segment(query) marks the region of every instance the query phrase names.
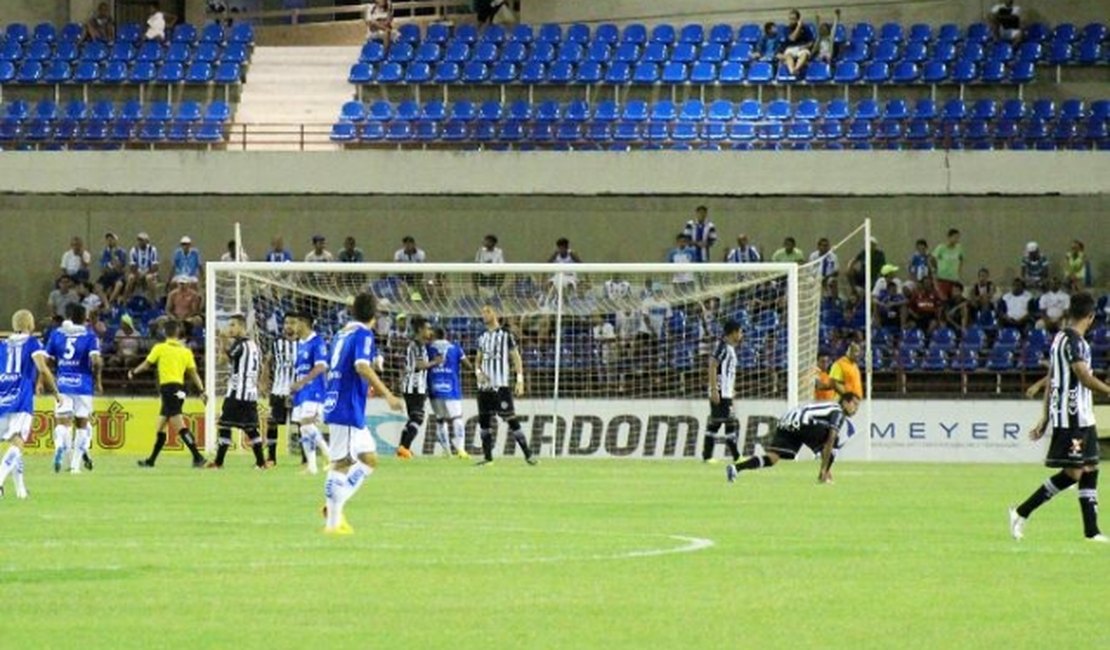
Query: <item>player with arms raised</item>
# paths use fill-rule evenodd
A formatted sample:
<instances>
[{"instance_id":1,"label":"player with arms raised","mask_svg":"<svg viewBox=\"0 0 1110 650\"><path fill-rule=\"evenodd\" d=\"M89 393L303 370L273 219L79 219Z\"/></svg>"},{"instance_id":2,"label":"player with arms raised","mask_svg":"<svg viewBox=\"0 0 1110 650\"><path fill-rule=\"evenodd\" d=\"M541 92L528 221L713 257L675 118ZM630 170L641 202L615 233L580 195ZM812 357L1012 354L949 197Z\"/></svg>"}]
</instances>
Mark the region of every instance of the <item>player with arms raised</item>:
<instances>
[{"instance_id":1,"label":"player with arms raised","mask_svg":"<svg viewBox=\"0 0 1110 650\"><path fill-rule=\"evenodd\" d=\"M433 336L432 330L426 319L420 316L415 316L410 320L411 336L406 352L406 360L402 391L408 416L396 455L404 460L412 458L411 446L425 420L425 408L428 390L428 374L429 370L444 363L442 358L429 358L429 344Z\"/></svg>"},{"instance_id":2,"label":"player with arms raised","mask_svg":"<svg viewBox=\"0 0 1110 650\"><path fill-rule=\"evenodd\" d=\"M247 336L246 318L241 314L234 314L230 318L227 326L220 338L220 354L229 367L225 398L222 405L218 426L218 446L216 459L207 466L213 469L222 469L228 451L231 446L231 428L239 428L248 436L254 456L256 469L265 469L266 465L262 447L262 439L258 431L259 419L257 406L258 394L258 383L261 361L261 353L256 343Z\"/></svg>"},{"instance_id":3,"label":"player with arms raised","mask_svg":"<svg viewBox=\"0 0 1110 650\"><path fill-rule=\"evenodd\" d=\"M404 402L393 394L380 378L373 365L377 352L373 329L377 311L377 300L372 294L363 293L356 296L352 308L353 320L337 333L332 343L323 410L332 438L330 450L331 463L324 488L326 503L325 510L326 524L324 533L341 535L354 533L343 515L343 508L377 466L376 445L365 421L366 403L370 389L385 399L392 410L400 411Z\"/></svg>"},{"instance_id":4,"label":"player with arms raised","mask_svg":"<svg viewBox=\"0 0 1110 650\"><path fill-rule=\"evenodd\" d=\"M434 333L435 339L428 347L429 357L443 359L440 364L430 368L428 376L428 390L437 427L437 438L447 451L463 459L468 459L469 455L465 447L465 429L462 417L462 392L461 367L471 369L472 365L461 346L447 339L445 329L435 328Z\"/></svg>"},{"instance_id":5,"label":"player with arms raised","mask_svg":"<svg viewBox=\"0 0 1110 650\"><path fill-rule=\"evenodd\" d=\"M297 337L295 379L290 388L293 403L292 420L299 428L300 440L306 459L306 469L309 474L317 474L317 449L326 456L330 452L318 425L324 394L328 364L327 342L313 330L313 319L309 313L288 314L287 319L294 318L294 332Z\"/></svg>"},{"instance_id":6,"label":"player with arms raised","mask_svg":"<svg viewBox=\"0 0 1110 650\"><path fill-rule=\"evenodd\" d=\"M1099 452L1098 436L1093 407L1093 390L1110 396L1110 386L1095 377L1090 369L1091 349L1084 336L1095 320L1095 301L1089 293L1081 292L1071 296L1067 326L1055 335L1049 353L1049 370L1042 418L1029 434L1033 440L1039 440L1051 424L1052 432L1045 466L1061 470L1049 478L1023 503L1009 511L1011 536L1018 541L1023 538L1026 521L1036 509L1074 484L1078 484L1078 496L1086 540L1108 544L1110 538L1100 533L1097 517L1097 496Z\"/></svg>"},{"instance_id":7,"label":"player with arms raised","mask_svg":"<svg viewBox=\"0 0 1110 650\"><path fill-rule=\"evenodd\" d=\"M38 338L34 336L34 317L29 310L18 310L12 317L13 334L0 344L0 428L0 441L6 441L10 444L0 459L0 498L4 493L4 483L9 475L13 476L16 498L25 499L29 496L25 486L22 447L30 436L34 407L34 394L40 374L44 386L60 404L61 399L54 376L46 362L47 356Z\"/></svg>"},{"instance_id":8,"label":"player with arms raised","mask_svg":"<svg viewBox=\"0 0 1110 650\"><path fill-rule=\"evenodd\" d=\"M524 381L522 360L515 336L506 328L501 326L498 313L492 305L487 303L480 310L486 329L479 337L476 357L478 392L479 426L484 459L476 464L481 466L493 464L494 433L493 428L495 415L507 420L510 433L522 451L529 466L539 462L534 458L515 412L513 398L524 394ZM510 365L515 376L515 385L510 390Z\"/></svg>"},{"instance_id":9,"label":"player with arms raised","mask_svg":"<svg viewBox=\"0 0 1110 650\"><path fill-rule=\"evenodd\" d=\"M80 473L82 461L86 469L92 470L93 465L90 453L92 439L88 421L93 411L93 395L102 391L101 384L102 361L98 336L86 326L86 311L83 305L75 303L66 307L67 322L53 332L46 346L46 353L55 360L57 384L62 398L55 410L56 425L54 432L55 453L54 458L54 471L60 473L67 448L72 450L69 468L70 472ZM76 423L76 435L74 439L72 427Z\"/></svg>"}]
</instances>

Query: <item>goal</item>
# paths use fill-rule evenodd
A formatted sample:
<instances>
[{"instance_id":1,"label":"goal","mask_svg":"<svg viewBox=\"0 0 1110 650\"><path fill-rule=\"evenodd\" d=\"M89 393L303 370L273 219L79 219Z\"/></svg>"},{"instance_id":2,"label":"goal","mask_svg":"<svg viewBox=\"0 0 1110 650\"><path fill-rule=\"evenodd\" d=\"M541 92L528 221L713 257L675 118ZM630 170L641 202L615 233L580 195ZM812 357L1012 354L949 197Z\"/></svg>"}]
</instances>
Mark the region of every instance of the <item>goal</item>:
<instances>
[{"instance_id":1,"label":"goal","mask_svg":"<svg viewBox=\"0 0 1110 650\"><path fill-rule=\"evenodd\" d=\"M224 386L225 370L217 365L216 336L230 314L245 313L250 331L265 351L278 335L286 312L307 311L314 316L317 331L329 338L346 322L348 305L356 293L369 290L379 298L380 314L374 329L384 360L383 379L396 391L400 385L410 317L422 315L473 358L476 341L484 327L479 310L491 303L517 337L523 361L526 391L515 407L534 449L548 455L578 457L697 457L708 414L708 360L724 323L733 319L745 334L739 346L735 401L742 446L749 453L786 407L812 399L818 349L821 284L820 265L787 263L713 264L381 264L217 262L207 265L206 385L209 395L205 430L213 432ZM388 411L382 400L370 400L368 424L383 454L394 451L405 417ZM475 374L462 372L468 449L478 452ZM433 422L413 444L417 454L437 454ZM503 422L495 445L499 453L514 453Z\"/></svg>"}]
</instances>

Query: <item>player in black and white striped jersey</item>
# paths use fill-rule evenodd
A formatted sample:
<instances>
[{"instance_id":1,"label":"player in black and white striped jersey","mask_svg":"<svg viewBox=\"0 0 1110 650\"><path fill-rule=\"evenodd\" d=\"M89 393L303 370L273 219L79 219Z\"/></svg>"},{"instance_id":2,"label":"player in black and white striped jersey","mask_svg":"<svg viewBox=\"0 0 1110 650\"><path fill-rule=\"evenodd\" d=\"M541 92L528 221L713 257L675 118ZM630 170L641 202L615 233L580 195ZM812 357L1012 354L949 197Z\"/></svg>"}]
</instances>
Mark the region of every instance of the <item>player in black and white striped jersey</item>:
<instances>
[{"instance_id":1,"label":"player in black and white striped jersey","mask_svg":"<svg viewBox=\"0 0 1110 650\"><path fill-rule=\"evenodd\" d=\"M727 478L730 483L735 480L739 472L774 466L780 459L793 460L803 445L822 457L818 479L820 483L832 483L831 467L835 458L835 449L842 430L849 426L848 419L857 412L861 397L849 391L841 395L838 402L817 402L794 407L781 417L771 442L765 446L766 455L753 457L727 466Z\"/></svg>"},{"instance_id":2,"label":"player in black and white striped jersey","mask_svg":"<svg viewBox=\"0 0 1110 650\"><path fill-rule=\"evenodd\" d=\"M1018 540L1023 538L1026 521L1032 512L1056 495L1076 484L1086 540L1108 543L1110 538L1100 533L1097 518L1097 495L1099 452L1099 442L1093 407L1093 390L1110 396L1110 386L1096 378L1091 371L1091 349L1084 336L1095 320L1095 301L1089 293L1081 292L1071 296L1068 312L1068 324L1054 337L1049 353L1049 370L1042 418L1029 434L1034 441L1039 440L1050 425L1052 433L1045 464L1060 471L1048 479L1025 502L1009 511L1011 536Z\"/></svg>"},{"instance_id":3,"label":"player in black and white striped jersey","mask_svg":"<svg viewBox=\"0 0 1110 650\"><path fill-rule=\"evenodd\" d=\"M275 466L277 461L276 453L278 440L279 426L288 426L291 411L290 398L290 389L295 377L296 351L296 340L292 318L286 318L283 323L281 335L272 341L263 366L263 379L260 383L269 386L269 411L266 436L267 450L267 466Z\"/></svg>"},{"instance_id":4,"label":"player in black and white striped jersey","mask_svg":"<svg viewBox=\"0 0 1110 650\"><path fill-rule=\"evenodd\" d=\"M438 357L434 360L430 360L428 354L428 344L434 340L433 330L425 318L416 316L410 319L410 340L406 352L406 361L401 390L404 397L408 419L405 425L396 454L399 458L408 459L412 457L411 446L425 420L425 410L428 388L427 374L429 369L443 363L443 357Z\"/></svg>"},{"instance_id":5,"label":"player in black and white striped jersey","mask_svg":"<svg viewBox=\"0 0 1110 650\"><path fill-rule=\"evenodd\" d=\"M735 463L740 457L738 442L739 424L735 414L733 400L735 393L737 362L736 346L740 344L743 334L739 323L730 320L725 323L721 337L708 361L708 373L710 412L705 434L702 458L705 463L716 462L713 456L715 448L716 438L722 426L725 430L725 445Z\"/></svg>"},{"instance_id":6,"label":"player in black and white striped jersey","mask_svg":"<svg viewBox=\"0 0 1110 650\"><path fill-rule=\"evenodd\" d=\"M477 367L479 426L484 458L478 465L492 465L494 440L493 427L495 416L506 420L510 433L522 451L528 464L535 465L539 462L534 458L515 412L513 398L524 394L524 381L522 359L516 339L510 330L502 326L497 312L493 305L485 303L480 310L486 329L479 337L475 363ZM515 373L515 381L510 389L510 377Z\"/></svg>"},{"instance_id":7,"label":"player in black and white striped jersey","mask_svg":"<svg viewBox=\"0 0 1110 650\"><path fill-rule=\"evenodd\" d=\"M239 428L246 434L251 444L257 468L265 469L261 437L258 430L259 422L257 406L258 396L258 384L262 359L258 345L248 337L245 317L239 313L230 317L228 325L221 335L221 355L229 365L226 392L218 424L218 446L216 459L207 466L216 469L222 468L227 452L231 445L231 428Z\"/></svg>"}]
</instances>

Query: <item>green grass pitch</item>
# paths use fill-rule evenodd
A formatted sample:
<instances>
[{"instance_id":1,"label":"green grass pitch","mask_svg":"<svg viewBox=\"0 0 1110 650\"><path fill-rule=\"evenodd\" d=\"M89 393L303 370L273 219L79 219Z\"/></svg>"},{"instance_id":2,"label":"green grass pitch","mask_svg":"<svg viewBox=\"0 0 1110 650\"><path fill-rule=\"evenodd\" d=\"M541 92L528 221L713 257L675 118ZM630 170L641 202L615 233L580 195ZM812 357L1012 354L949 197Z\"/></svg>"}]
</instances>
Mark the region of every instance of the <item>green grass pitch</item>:
<instances>
[{"instance_id":1,"label":"green grass pitch","mask_svg":"<svg viewBox=\"0 0 1110 650\"><path fill-rule=\"evenodd\" d=\"M547 460L536 469L508 457L487 470L449 459L386 460L347 508L356 535L339 539L321 535L322 477L303 476L290 462L268 473L253 472L241 453L221 472L190 470L183 455L168 454L154 471L140 471L128 457L102 457L93 474L53 475L46 456L28 458L29 501L0 500L0 646L7 648L300 648L336 646L377 648L658 648L815 647L980 648L1109 647L1110 627L1102 613L1110 602L1110 549L1083 541L1074 489L1048 504L1031 520L1022 543L1009 539L1005 508L1033 490L1049 473L1036 466L840 464L834 486L818 486L812 460L746 474L729 487L720 468L689 462Z\"/></svg>"}]
</instances>

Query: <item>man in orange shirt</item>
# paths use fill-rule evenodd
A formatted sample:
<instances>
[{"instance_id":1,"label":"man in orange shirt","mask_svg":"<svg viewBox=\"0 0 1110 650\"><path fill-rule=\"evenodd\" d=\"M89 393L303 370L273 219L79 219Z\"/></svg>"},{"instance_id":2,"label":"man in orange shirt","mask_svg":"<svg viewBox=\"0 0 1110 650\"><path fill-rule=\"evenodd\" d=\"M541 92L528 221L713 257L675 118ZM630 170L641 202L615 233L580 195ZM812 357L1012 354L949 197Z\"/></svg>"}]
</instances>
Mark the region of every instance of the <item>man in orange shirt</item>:
<instances>
[{"instance_id":1,"label":"man in orange shirt","mask_svg":"<svg viewBox=\"0 0 1110 650\"><path fill-rule=\"evenodd\" d=\"M828 372L830 367L830 356L825 352L821 352L818 357L817 378L815 382L814 401L834 401L838 398L835 386L830 377Z\"/></svg>"},{"instance_id":2,"label":"man in orange shirt","mask_svg":"<svg viewBox=\"0 0 1110 650\"><path fill-rule=\"evenodd\" d=\"M838 395L843 396L850 393L859 396L863 396L863 388L860 368L856 361L860 353L860 344L854 341L849 344L843 356L834 363L828 377L832 380L832 388Z\"/></svg>"}]
</instances>

